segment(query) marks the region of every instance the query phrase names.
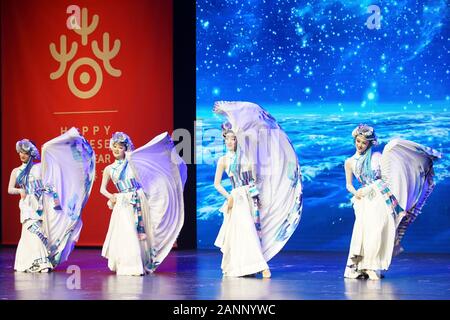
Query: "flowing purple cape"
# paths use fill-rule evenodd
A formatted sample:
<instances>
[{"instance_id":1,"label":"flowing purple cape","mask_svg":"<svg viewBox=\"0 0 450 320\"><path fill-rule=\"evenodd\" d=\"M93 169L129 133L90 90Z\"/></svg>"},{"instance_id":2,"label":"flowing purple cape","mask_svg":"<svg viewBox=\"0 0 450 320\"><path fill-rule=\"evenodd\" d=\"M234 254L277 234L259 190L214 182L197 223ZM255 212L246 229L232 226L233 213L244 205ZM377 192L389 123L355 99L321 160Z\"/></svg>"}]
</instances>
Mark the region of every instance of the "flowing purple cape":
<instances>
[{"instance_id":1,"label":"flowing purple cape","mask_svg":"<svg viewBox=\"0 0 450 320\"><path fill-rule=\"evenodd\" d=\"M183 159L179 156L169 135L166 132L159 135L143 146L134 151L129 154L129 163L137 180L141 185L146 196L149 209L149 215L144 215L143 219L147 231L150 227L149 233L152 259L150 269L154 271L167 255L168 255L174 244L184 223L184 208L183 191L187 176L187 167Z\"/></svg>"},{"instance_id":2,"label":"flowing purple cape","mask_svg":"<svg viewBox=\"0 0 450 320\"><path fill-rule=\"evenodd\" d=\"M381 169L382 179L387 182L391 191L404 211L404 217L398 222L395 251L397 253L401 250L400 243L407 229L420 213L427 199L430 195L434 187L434 183L433 178L434 174L433 167L433 161L441 157L441 153L431 148L423 146L411 141L399 139L392 139L385 147L381 159Z\"/></svg>"},{"instance_id":3,"label":"flowing purple cape","mask_svg":"<svg viewBox=\"0 0 450 320\"><path fill-rule=\"evenodd\" d=\"M95 175L95 155L89 143L79 133L74 127L63 134L45 143L42 149L42 179L46 190L44 200L44 214L43 219L48 239L48 246L50 253L50 258L54 266L66 261L80 235L82 225L81 212L87 201L91 191Z\"/></svg>"}]
</instances>

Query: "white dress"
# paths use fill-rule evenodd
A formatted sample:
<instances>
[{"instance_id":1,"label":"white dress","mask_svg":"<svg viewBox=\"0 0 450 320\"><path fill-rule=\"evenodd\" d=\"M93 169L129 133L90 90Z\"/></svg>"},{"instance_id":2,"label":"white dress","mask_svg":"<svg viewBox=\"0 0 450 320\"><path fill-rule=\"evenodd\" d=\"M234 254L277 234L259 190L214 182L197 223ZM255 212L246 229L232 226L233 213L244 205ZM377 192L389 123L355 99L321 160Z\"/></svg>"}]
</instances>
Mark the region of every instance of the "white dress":
<instances>
[{"instance_id":1,"label":"white dress","mask_svg":"<svg viewBox=\"0 0 450 320\"><path fill-rule=\"evenodd\" d=\"M114 271L119 275L141 275L145 274L144 267L149 261L149 257L146 253L148 250L147 241L139 240L137 228L137 212L139 203L141 210L148 215L148 208L142 188L139 187L127 160L116 160L113 164L109 165L105 170L109 170L111 179L117 188L121 180L125 184L129 184L128 192L126 186L117 193L116 201L111 216L109 227L102 251L102 256L108 259L108 266L110 270ZM119 179L121 173L125 168L125 174L122 180ZM150 227L147 231L151 231Z\"/></svg>"},{"instance_id":2,"label":"white dress","mask_svg":"<svg viewBox=\"0 0 450 320\"><path fill-rule=\"evenodd\" d=\"M19 200L20 216L20 221L22 224L21 236L17 247L14 268L14 270L22 272L38 272L44 269L51 269L53 267L48 257L49 253L47 249L48 241L42 227L43 195L40 191L42 188L41 174L39 165L33 165L29 171L27 184L22 186L26 193L26 198ZM16 170L16 179L25 168L27 164L24 164Z\"/></svg>"},{"instance_id":3,"label":"white dress","mask_svg":"<svg viewBox=\"0 0 450 320\"><path fill-rule=\"evenodd\" d=\"M353 173L362 185L363 195L361 199L352 198L355 216L355 220L344 277L353 278L363 274L365 270L388 270L392 260L393 255L401 251L400 243L408 227L420 213L434 186L433 179L433 161L442 155L437 151L408 140L393 139L385 147L382 154L378 152L372 154L370 166L372 173L372 178L364 175L361 169L363 156L356 154L349 159Z\"/></svg>"},{"instance_id":4,"label":"white dress","mask_svg":"<svg viewBox=\"0 0 450 320\"><path fill-rule=\"evenodd\" d=\"M223 213L224 219L218 235L214 244L221 249L223 256L221 266L224 276L238 277L257 273L269 268L262 251L260 235L258 233L258 218L259 213L256 205L249 191L251 184L251 180L243 178L238 179L227 169L227 173L232 181L233 189L230 194L233 198L233 206L231 210L228 210L227 200L220 210ZM230 154L226 154L225 158L227 163L231 163Z\"/></svg>"},{"instance_id":5,"label":"white dress","mask_svg":"<svg viewBox=\"0 0 450 320\"><path fill-rule=\"evenodd\" d=\"M104 170L109 170L110 176L118 191L114 207L108 200L108 205L113 209L108 230L102 251L102 256L108 259L108 268L120 275L142 275L146 273L155 271L169 253L177 238L184 222L184 213L183 190L186 179L187 168L185 163L177 153L170 137L167 133L163 133L153 139L141 148L126 154L126 159L116 161Z\"/></svg>"},{"instance_id":6,"label":"white dress","mask_svg":"<svg viewBox=\"0 0 450 320\"><path fill-rule=\"evenodd\" d=\"M386 205L385 199L381 193L382 187L382 181L379 176L380 168L380 153L375 153L372 158L372 168L378 179L374 182L365 184L362 188L364 196L360 199L353 197L352 199L355 215L355 219L346 270L345 271L345 277L351 277L355 272L359 273L365 269L374 270L387 270L391 262L396 233L396 215L393 214L391 207ZM359 157L356 153L349 161L351 161L352 172L356 173L356 164ZM360 181L361 177L356 176Z\"/></svg>"}]
</instances>

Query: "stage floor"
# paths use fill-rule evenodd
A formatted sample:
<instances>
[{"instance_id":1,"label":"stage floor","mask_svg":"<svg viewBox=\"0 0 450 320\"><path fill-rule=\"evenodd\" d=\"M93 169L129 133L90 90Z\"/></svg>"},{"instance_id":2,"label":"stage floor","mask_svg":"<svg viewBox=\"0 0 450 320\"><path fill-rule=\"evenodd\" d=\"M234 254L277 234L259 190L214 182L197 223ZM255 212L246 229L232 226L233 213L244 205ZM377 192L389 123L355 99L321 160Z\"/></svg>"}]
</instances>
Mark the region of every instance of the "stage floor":
<instances>
[{"instance_id":1,"label":"stage floor","mask_svg":"<svg viewBox=\"0 0 450 320\"><path fill-rule=\"evenodd\" d=\"M107 260L100 256L101 249L75 249L68 261L49 274L38 274L18 273L13 271L15 248L0 248L0 300L30 299L35 300L123 299L140 300L146 299L169 300L235 300L314 300L325 299L330 300L353 299L409 299L446 300L450 299L450 255L426 254L403 254L394 259L390 269L381 281L343 279L343 272L347 253L307 252L281 252L269 264L272 271L272 279L250 278L222 278L220 269L221 255L219 251L172 251L156 273L142 277L124 276L117 276L107 268ZM70 265L79 266L81 273L80 289L68 289L74 284L73 275L66 272Z\"/></svg>"}]
</instances>

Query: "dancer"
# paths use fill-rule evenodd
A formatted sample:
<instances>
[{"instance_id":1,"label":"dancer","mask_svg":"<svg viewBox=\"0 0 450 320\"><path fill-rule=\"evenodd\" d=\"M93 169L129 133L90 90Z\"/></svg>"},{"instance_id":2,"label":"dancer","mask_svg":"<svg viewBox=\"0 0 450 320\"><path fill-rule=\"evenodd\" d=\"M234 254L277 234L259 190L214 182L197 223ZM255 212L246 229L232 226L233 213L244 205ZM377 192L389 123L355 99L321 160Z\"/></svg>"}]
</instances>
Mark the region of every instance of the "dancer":
<instances>
[{"instance_id":1,"label":"dancer","mask_svg":"<svg viewBox=\"0 0 450 320\"><path fill-rule=\"evenodd\" d=\"M227 199L220 210L225 216L215 243L221 249L223 256L221 266L223 275L237 277L261 273L264 279L272 276L267 262L280 251L295 230L300 220L302 208L302 189L300 167L295 151L285 133L268 113L257 105L249 102L215 102L214 112L224 115L228 121L221 127L228 152L218 160L214 183L215 188ZM232 185L232 189L229 193L221 184L223 172L227 173Z\"/></svg>"},{"instance_id":2,"label":"dancer","mask_svg":"<svg viewBox=\"0 0 450 320\"><path fill-rule=\"evenodd\" d=\"M20 140L16 144L16 150L22 163L21 166L12 170L7 193L19 195L20 221L22 225L22 230L16 253L14 270L22 272L48 272L67 259L79 237L82 225L81 212L89 196L94 178L95 166L95 156L91 147L75 128L71 128L70 130L58 137L44 144L42 154L42 163L36 163L40 158L38 149L33 142L27 139Z\"/></svg>"},{"instance_id":3,"label":"dancer","mask_svg":"<svg viewBox=\"0 0 450 320\"><path fill-rule=\"evenodd\" d=\"M382 153L372 151L372 147L378 143L374 128L367 125L362 124L353 130L352 135L355 143L356 153L345 161L346 186L348 191L354 196L352 200L355 213L355 220L348 259L344 277L349 278L358 278L367 276L372 280L379 280L381 270L388 270L393 256L401 251L400 242L407 228L415 219L420 212L434 186L433 179L433 160L441 157L440 153L432 149L407 140L395 139L389 142L385 147ZM353 174L363 187L357 190L353 185Z\"/></svg>"},{"instance_id":4,"label":"dancer","mask_svg":"<svg viewBox=\"0 0 450 320\"><path fill-rule=\"evenodd\" d=\"M169 253L178 236L184 222L184 213L183 190L186 179L186 164L176 152L170 136L166 133L161 134L136 151L129 136L122 132L115 132L110 141L110 147L116 161L105 168L100 191L108 200L108 205L112 212L109 227L102 251L102 256L108 259L108 268L120 275L133 275L137 276L153 272ZM106 189L111 179L119 193L111 193Z\"/></svg>"}]
</instances>

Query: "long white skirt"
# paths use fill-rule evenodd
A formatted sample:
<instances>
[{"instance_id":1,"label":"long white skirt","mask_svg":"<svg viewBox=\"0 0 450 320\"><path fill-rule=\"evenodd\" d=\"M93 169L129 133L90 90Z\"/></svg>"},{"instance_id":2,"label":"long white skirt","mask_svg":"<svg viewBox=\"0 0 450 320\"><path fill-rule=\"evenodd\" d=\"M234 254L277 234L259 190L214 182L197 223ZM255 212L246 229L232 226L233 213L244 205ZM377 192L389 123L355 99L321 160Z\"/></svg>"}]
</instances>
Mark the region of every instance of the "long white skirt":
<instances>
[{"instance_id":1,"label":"long white skirt","mask_svg":"<svg viewBox=\"0 0 450 320\"><path fill-rule=\"evenodd\" d=\"M268 265L262 253L261 244L254 222L253 215L253 207L252 200L248 192L248 186L244 186L232 190L231 195L233 198L233 206L231 212L228 212L226 202L220 211L224 213L224 220L214 244L221 249L223 256L221 266L224 276L229 276L238 277L253 274L268 269Z\"/></svg>"},{"instance_id":2,"label":"long white skirt","mask_svg":"<svg viewBox=\"0 0 450 320\"><path fill-rule=\"evenodd\" d=\"M348 258L344 276L352 278L360 274L366 270L387 270L391 264L396 233L396 219L392 212L392 208L387 204L381 192L376 185L373 183L363 188L364 196L360 199L352 198L355 215L355 219Z\"/></svg>"},{"instance_id":3,"label":"long white skirt","mask_svg":"<svg viewBox=\"0 0 450 320\"><path fill-rule=\"evenodd\" d=\"M42 227L42 220L27 219L22 225L21 237L17 247L15 261L14 270L21 272L39 272L45 269L52 269L53 267L49 260L46 247L36 232L31 231L34 230L38 230L43 236Z\"/></svg>"},{"instance_id":4,"label":"long white skirt","mask_svg":"<svg viewBox=\"0 0 450 320\"><path fill-rule=\"evenodd\" d=\"M119 275L142 275L146 272L144 267L147 262L146 253L148 249L147 241L138 239L138 234L136 226L134 210L131 201L134 192L127 193L121 193L117 194L116 204L113 209L107 234L102 251L102 256L108 259L108 266L111 271L115 271ZM141 203L142 210L148 210L144 193L140 189L138 193Z\"/></svg>"}]
</instances>

